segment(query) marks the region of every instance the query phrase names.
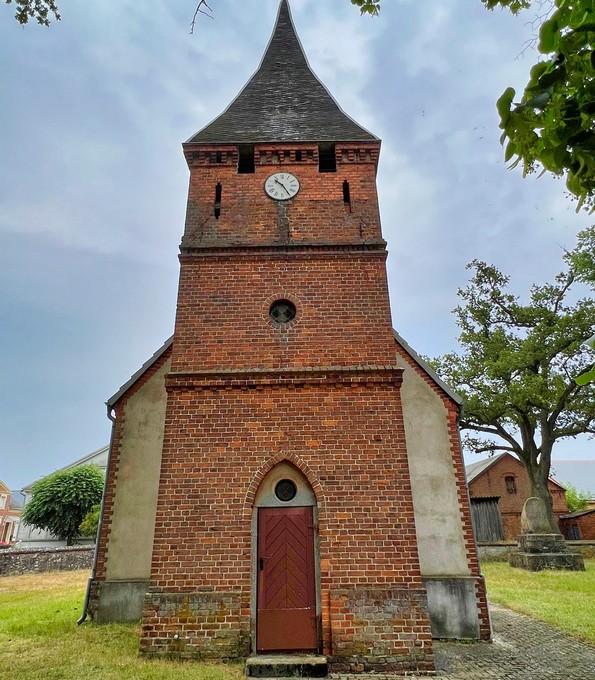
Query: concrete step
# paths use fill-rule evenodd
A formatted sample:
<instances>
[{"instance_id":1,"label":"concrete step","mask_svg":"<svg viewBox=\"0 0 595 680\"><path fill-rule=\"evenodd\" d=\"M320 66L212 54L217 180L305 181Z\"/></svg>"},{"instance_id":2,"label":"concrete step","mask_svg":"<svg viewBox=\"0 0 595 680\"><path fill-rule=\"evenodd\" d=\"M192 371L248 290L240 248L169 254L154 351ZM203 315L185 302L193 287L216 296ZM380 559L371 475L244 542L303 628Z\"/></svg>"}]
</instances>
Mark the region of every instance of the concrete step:
<instances>
[{"instance_id":1,"label":"concrete step","mask_svg":"<svg viewBox=\"0 0 595 680\"><path fill-rule=\"evenodd\" d=\"M245 668L246 676L255 678L320 678L328 676L328 662L325 656L310 654L268 654L251 656L247 659Z\"/></svg>"}]
</instances>

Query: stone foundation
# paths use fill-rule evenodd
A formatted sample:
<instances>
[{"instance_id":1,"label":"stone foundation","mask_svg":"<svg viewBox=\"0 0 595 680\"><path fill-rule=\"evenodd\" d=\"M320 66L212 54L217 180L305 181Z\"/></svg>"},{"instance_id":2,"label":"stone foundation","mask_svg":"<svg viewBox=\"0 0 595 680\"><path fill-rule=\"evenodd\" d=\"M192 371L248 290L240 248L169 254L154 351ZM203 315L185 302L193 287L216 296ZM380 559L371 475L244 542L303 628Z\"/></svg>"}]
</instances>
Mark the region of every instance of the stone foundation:
<instances>
[{"instance_id":1,"label":"stone foundation","mask_svg":"<svg viewBox=\"0 0 595 680\"><path fill-rule=\"evenodd\" d=\"M532 571L539 571L545 569L559 569L581 571L585 570L583 557L579 553L570 553L561 534L522 534L519 539L519 550L509 554L509 566L521 568Z\"/></svg>"},{"instance_id":2,"label":"stone foundation","mask_svg":"<svg viewBox=\"0 0 595 680\"><path fill-rule=\"evenodd\" d=\"M331 604L332 640L328 659L331 672L348 673L379 672L383 673L430 672L434 670L434 662L426 592L422 589L395 589L368 589L336 590L331 593Z\"/></svg>"},{"instance_id":3,"label":"stone foundation","mask_svg":"<svg viewBox=\"0 0 595 680\"><path fill-rule=\"evenodd\" d=\"M250 627L249 616L242 613L240 592L207 592L185 593L149 592L145 595L140 648L140 652L148 656L183 659L230 661L247 657L250 653L249 636Z\"/></svg>"},{"instance_id":4,"label":"stone foundation","mask_svg":"<svg viewBox=\"0 0 595 680\"><path fill-rule=\"evenodd\" d=\"M100 624L114 622L137 622L141 619L145 594L148 588L148 580L105 582L91 579L90 588L88 612L95 622Z\"/></svg>"}]
</instances>

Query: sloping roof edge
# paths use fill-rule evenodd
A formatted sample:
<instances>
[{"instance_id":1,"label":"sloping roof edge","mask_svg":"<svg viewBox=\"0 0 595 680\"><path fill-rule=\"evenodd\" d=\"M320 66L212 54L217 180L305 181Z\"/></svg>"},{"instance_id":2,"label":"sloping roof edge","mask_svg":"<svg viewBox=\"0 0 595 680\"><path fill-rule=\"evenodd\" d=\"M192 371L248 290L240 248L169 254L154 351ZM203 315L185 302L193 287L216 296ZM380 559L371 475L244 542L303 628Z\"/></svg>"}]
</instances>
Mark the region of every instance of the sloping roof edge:
<instances>
[{"instance_id":1,"label":"sloping roof edge","mask_svg":"<svg viewBox=\"0 0 595 680\"><path fill-rule=\"evenodd\" d=\"M418 364L447 395L461 407L463 403L463 398L459 395L447 384L441 379L438 375L410 346L394 328L393 333L394 337L397 342L413 360L414 362Z\"/></svg>"},{"instance_id":2,"label":"sloping roof edge","mask_svg":"<svg viewBox=\"0 0 595 680\"><path fill-rule=\"evenodd\" d=\"M569 513L561 515L560 516L561 519L571 519L590 514L595 512L595 508L591 507L592 508L587 508Z\"/></svg>"},{"instance_id":3,"label":"sloping roof edge","mask_svg":"<svg viewBox=\"0 0 595 680\"><path fill-rule=\"evenodd\" d=\"M47 475L45 475L30 483L22 487L22 491L29 491L34 484L41 479L43 479L53 473L79 466L83 464L88 460L92 458L101 453L107 452L109 449L109 445L105 445L87 454L73 462L66 465L62 467L58 468Z\"/></svg>"},{"instance_id":4,"label":"sloping roof edge","mask_svg":"<svg viewBox=\"0 0 595 680\"><path fill-rule=\"evenodd\" d=\"M290 5L286 0L281 0L277 13L274 26L258 66L238 93L224 110L196 132L187 140L183 142L183 146L193 144L241 143L238 139L235 143L228 139L226 140L203 142L197 138L217 121L226 115L230 109L250 85L262 68L278 29L281 12L286 8L291 26L309 72L325 91L342 115L357 127L370 136L369 141L381 141L377 136L361 125L357 121L344 111L330 91L313 70L307 56L294 23ZM307 141L313 142L338 141L333 139L316 138ZM271 141L264 139L260 140L255 139L251 143L265 143ZM344 142L364 140L353 140L339 140Z\"/></svg>"},{"instance_id":5,"label":"sloping roof edge","mask_svg":"<svg viewBox=\"0 0 595 680\"><path fill-rule=\"evenodd\" d=\"M467 481L469 483L473 481L490 468L505 456L510 454L504 452L499 454L470 464L465 466Z\"/></svg>"},{"instance_id":6,"label":"sloping roof edge","mask_svg":"<svg viewBox=\"0 0 595 680\"><path fill-rule=\"evenodd\" d=\"M174 336L172 335L130 378L115 394L106 401L106 404L110 409L136 381L142 375L166 352L173 343Z\"/></svg>"}]
</instances>

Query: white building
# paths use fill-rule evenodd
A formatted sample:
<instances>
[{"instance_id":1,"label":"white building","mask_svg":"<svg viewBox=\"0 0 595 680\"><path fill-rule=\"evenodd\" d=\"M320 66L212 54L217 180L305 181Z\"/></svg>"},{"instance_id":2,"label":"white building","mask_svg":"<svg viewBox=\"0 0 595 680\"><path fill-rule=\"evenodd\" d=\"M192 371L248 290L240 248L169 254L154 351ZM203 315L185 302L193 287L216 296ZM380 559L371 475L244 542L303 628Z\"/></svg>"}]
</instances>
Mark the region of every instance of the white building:
<instances>
[{"instance_id":1,"label":"white building","mask_svg":"<svg viewBox=\"0 0 595 680\"><path fill-rule=\"evenodd\" d=\"M17 532L16 540L18 546L23 548L44 547L56 547L66 545L66 541L60 540L48 531L42 531L23 522L21 522ZM107 465L109 446L105 446L81 458L74 462L58 470L67 470L79 466L92 464L98 466L101 470L105 472ZM21 493L24 495L24 506L32 498L32 487L37 482L33 482L23 488ZM93 540L83 539L80 543L87 544L92 544Z\"/></svg>"}]
</instances>

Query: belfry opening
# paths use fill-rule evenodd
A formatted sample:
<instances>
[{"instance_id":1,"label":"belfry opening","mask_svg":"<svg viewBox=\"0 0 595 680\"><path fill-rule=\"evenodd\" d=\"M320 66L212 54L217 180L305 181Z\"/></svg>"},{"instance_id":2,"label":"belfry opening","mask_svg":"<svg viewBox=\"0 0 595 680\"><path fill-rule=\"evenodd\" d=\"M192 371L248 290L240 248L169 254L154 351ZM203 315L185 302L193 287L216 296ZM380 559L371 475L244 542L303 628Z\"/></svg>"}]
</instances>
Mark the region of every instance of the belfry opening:
<instances>
[{"instance_id":1,"label":"belfry opening","mask_svg":"<svg viewBox=\"0 0 595 680\"><path fill-rule=\"evenodd\" d=\"M288 2L281 0L271 39L256 72L228 108L182 145L191 178L180 254L180 282L174 335L107 401L113 428L100 534L89 595L89 610L97 622L142 620L140 651L148 657L210 660L258 659L262 654L307 652L322 660L326 672L431 672L434 668L432 638L489 639L490 625L485 589L476 553L457 425L462 400L443 383L395 330L390 308L376 181L381 141L344 113L310 68L296 33Z\"/></svg>"}]
</instances>

